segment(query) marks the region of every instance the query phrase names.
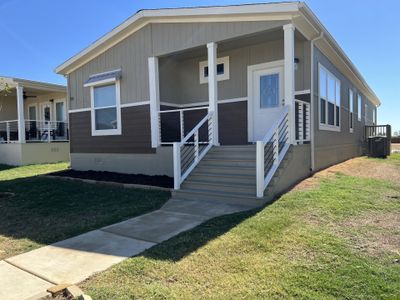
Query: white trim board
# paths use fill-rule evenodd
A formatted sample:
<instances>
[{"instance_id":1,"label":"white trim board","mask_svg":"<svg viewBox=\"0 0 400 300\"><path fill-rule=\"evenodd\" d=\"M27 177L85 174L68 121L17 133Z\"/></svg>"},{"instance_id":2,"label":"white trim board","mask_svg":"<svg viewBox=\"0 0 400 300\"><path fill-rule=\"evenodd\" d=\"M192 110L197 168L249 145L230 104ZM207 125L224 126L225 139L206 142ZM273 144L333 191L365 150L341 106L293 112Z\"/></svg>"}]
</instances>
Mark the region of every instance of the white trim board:
<instances>
[{"instance_id":1,"label":"white trim board","mask_svg":"<svg viewBox=\"0 0 400 300\"><path fill-rule=\"evenodd\" d=\"M150 101L139 101L141 102L137 102L125 103L120 105L121 108L133 107L136 106L149 105ZM68 111L69 114L74 113L84 112L89 111L92 109L90 108L82 108L80 109L72 109Z\"/></svg>"},{"instance_id":2,"label":"white trim board","mask_svg":"<svg viewBox=\"0 0 400 300\"><path fill-rule=\"evenodd\" d=\"M177 104L172 102L166 101L161 101L160 103L161 105L170 106L178 108L184 108L200 106L205 106L209 104L209 101L200 101L191 103L181 104ZM218 104L223 104L239 102L243 101L247 101L247 97L240 97L242 98L238 98L226 99L218 100Z\"/></svg>"}]
</instances>

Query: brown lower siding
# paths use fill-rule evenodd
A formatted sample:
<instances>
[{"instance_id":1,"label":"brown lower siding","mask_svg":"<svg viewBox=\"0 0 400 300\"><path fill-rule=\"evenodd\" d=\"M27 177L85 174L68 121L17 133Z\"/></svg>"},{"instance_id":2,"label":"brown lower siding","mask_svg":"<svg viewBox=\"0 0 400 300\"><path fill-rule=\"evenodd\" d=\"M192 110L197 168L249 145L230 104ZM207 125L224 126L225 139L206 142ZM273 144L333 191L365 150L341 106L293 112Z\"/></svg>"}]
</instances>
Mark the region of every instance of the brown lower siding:
<instances>
[{"instance_id":1,"label":"brown lower siding","mask_svg":"<svg viewBox=\"0 0 400 300\"><path fill-rule=\"evenodd\" d=\"M70 114L70 131L71 153L155 153L155 149L151 148L150 110L149 105L121 108L122 130L122 135L100 136L91 136L91 117L90 112L79 112ZM219 140L222 145L234 145L247 144L248 140L247 135L247 101L228 103L219 105ZM180 138L179 127L179 114L172 114L169 116L165 115L162 120L162 134L165 140L163 141L176 141ZM207 110L187 111L184 118L186 135L205 115ZM200 139L206 138L206 132L200 132Z\"/></svg>"},{"instance_id":2,"label":"brown lower siding","mask_svg":"<svg viewBox=\"0 0 400 300\"><path fill-rule=\"evenodd\" d=\"M70 121L70 135L71 153L155 153L155 150L151 148L150 110L148 105L144 105L125 108L121 109L122 131L122 135L100 136L91 136L91 117L90 112L83 112L73 113L69 115Z\"/></svg>"}]
</instances>

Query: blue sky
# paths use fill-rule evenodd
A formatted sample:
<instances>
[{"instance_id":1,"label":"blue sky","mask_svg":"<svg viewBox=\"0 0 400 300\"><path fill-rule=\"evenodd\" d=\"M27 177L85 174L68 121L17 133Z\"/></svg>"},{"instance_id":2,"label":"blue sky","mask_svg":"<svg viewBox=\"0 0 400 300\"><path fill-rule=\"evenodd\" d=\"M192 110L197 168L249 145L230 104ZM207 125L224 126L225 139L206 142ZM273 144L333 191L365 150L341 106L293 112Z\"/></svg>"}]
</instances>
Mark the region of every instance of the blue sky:
<instances>
[{"instance_id":1,"label":"blue sky","mask_svg":"<svg viewBox=\"0 0 400 300\"><path fill-rule=\"evenodd\" d=\"M119 24L140 9L145 8L174 7L204 5L222 5L246 3L253 1L227 0L212 1L150 0L143 1L123 0L0 0L0 74L4 75L65 84L64 78L54 73L53 69L70 57ZM400 130L400 39L398 19L398 11L400 11L400 1L396 0L307 0L306 2L338 42L366 79L383 103L378 113L379 123L392 124L394 130Z\"/></svg>"}]
</instances>

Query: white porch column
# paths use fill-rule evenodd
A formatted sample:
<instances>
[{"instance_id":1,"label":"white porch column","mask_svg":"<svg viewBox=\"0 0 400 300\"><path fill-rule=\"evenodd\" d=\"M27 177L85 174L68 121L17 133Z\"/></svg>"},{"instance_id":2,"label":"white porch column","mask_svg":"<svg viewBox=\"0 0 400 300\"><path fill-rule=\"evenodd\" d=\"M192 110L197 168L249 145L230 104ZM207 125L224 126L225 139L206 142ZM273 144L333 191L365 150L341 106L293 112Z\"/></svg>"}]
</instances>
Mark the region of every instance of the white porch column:
<instances>
[{"instance_id":1,"label":"white porch column","mask_svg":"<svg viewBox=\"0 0 400 300\"><path fill-rule=\"evenodd\" d=\"M159 119L160 103L159 80L159 66L158 57L148 57L149 79L149 85L150 105L151 127L151 142L153 148L157 148L160 144L160 136Z\"/></svg>"},{"instance_id":2,"label":"white porch column","mask_svg":"<svg viewBox=\"0 0 400 300\"><path fill-rule=\"evenodd\" d=\"M18 125L18 139L19 143L25 143L25 126L24 109L24 105L23 88L21 85L17 85L16 89L17 93L17 105Z\"/></svg>"},{"instance_id":3,"label":"white porch column","mask_svg":"<svg viewBox=\"0 0 400 300\"><path fill-rule=\"evenodd\" d=\"M294 54L295 47L294 32L295 28L293 24L287 24L283 26L284 34L284 94L285 104L289 106L289 124L290 128L289 133L289 140L292 145L295 141L295 105L294 101L295 83Z\"/></svg>"},{"instance_id":4,"label":"white porch column","mask_svg":"<svg viewBox=\"0 0 400 300\"><path fill-rule=\"evenodd\" d=\"M213 145L215 146L219 145L218 122L218 96L217 73L217 44L213 42L207 44L208 62L208 81L209 103L209 112L214 112L213 119L213 134L212 132L213 140Z\"/></svg>"}]
</instances>

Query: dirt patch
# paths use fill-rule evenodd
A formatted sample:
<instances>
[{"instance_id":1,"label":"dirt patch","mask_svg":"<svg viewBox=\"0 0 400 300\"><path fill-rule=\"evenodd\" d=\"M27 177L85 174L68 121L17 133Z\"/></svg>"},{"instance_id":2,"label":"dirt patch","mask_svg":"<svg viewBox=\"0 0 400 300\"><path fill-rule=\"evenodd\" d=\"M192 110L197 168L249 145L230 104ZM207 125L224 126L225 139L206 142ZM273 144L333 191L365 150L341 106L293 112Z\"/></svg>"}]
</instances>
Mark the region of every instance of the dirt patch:
<instances>
[{"instance_id":1,"label":"dirt patch","mask_svg":"<svg viewBox=\"0 0 400 300\"><path fill-rule=\"evenodd\" d=\"M155 186L169 188L173 188L173 178L166 176L152 176L140 174L126 174L109 172L93 171L85 171L67 170L63 171L49 174L47 175L55 176L75 178L95 180L98 181L114 182L128 184L134 184Z\"/></svg>"},{"instance_id":2,"label":"dirt patch","mask_svg":"<svg viewBox=\"0 0 400 300\"><path fill-rule=\"evenodd\" d=\"M392 143L391 146L391 151L396 152L400 152L400 143Z\"/></svg>"},{"instance_id":3,"label":"dirt patch","mask_svg":"<svg viewBox=\"0 0 400 300\"><path fill-rule=\"evenodd\" d=\"M336 232L351 242L349 243L356 249L367 253L374 256L378 256L383 253L390 253L399 254L400 246L400 214L396 213L379 213L381 214L367 215L354 218L340 223L337 228L342 228Z\"/></svg>"},{"instance_id":4,"label":"dirt patch","mask_svg":"<svg viewBox=\"0 0 400 300\"><path fill-rule=\"evenodd\" d=\"M396 183L400 183L400 168L397 166L384 163L364 157L360 157L351 159L323 170L316 173L311 177L305 180L304 180L294 187L295 190L301 190L313 188L319 185L320 179L332 176L338 173L340 173L351 176L355 176L378 179L390 181Z\"/></svg>"}]
</instances>

